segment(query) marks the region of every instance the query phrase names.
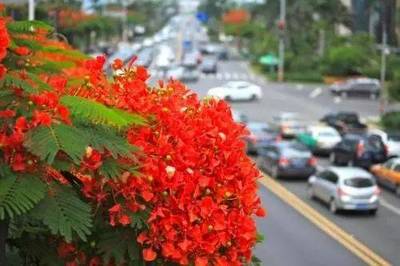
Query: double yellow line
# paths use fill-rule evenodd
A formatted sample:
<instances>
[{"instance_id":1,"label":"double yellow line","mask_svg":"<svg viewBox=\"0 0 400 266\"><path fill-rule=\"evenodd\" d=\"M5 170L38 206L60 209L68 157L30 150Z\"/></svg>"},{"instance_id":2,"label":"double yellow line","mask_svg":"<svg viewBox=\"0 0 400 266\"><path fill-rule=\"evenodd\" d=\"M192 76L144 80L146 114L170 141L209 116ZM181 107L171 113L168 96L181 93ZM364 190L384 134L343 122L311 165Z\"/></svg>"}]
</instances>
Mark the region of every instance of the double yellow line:
<instances>
[{"instance_id":1,"label":"double yellow line","mask_svg":"<svg viewBox=\"0 0 400 266\"><path fill-rule=\"evenodd\" d=\"M266 187L287 204L292 207L319 228L357 256L368 265L378 265L387 266L391 265L390 263L378 255L366 246L332 222L320 214L291 192L289 191L283 186L268 176L264 176L259 182Z\"/></svg>"}]
</instances>

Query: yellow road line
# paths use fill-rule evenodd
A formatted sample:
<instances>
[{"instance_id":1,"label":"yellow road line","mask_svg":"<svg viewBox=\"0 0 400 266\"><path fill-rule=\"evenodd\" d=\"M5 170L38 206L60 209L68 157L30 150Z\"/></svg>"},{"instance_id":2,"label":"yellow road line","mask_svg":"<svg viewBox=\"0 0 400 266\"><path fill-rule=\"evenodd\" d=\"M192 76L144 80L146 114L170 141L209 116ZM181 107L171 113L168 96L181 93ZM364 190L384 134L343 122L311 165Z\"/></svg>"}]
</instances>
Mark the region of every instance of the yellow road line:
<instances>
[{"instance_id":1,"label":"yellow road line","mask_svg":"<svg viewBox=\"0 0 400 266\"><path fill-rule=\"evenodd\" d=\"M266 175L259 182L297 211L323 231L341 244L362 260L368 265L376 265L389 266L391 264L359 241L319 213L279 183Z\"/></svg>"}]
</instances>

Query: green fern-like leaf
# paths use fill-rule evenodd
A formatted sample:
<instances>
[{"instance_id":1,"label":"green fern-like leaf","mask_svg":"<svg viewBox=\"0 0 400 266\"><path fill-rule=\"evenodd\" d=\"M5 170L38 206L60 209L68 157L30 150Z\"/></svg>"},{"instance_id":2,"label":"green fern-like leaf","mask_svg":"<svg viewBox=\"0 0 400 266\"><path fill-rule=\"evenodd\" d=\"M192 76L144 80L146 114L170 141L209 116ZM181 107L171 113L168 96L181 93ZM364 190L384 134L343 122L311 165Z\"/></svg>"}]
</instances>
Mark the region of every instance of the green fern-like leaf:
<instances>
[{"instance_id":1,"label":"green fern-like leaf","mask_svg":"<svg viewBox=\"0 0 400 266\"><path fill-rule=\"evenodd\" d=\"M36 128L29 133L26 137L24 145L30 152L50 164L52 164L58 152L65 152L75 164L79 164L87 146L89 145L89 139L87 133L84 131L65 124L59 124L57 125L53 125L49 127L41 126Z\"/></svg>"},{"instance_id":2,"label":"green fern-like leaf","mask_svg":"<svg viewBox=\"0 0 400 266\"><path fill-rule=\"evenodd\" d=\"M47 83L42 81L39 77L39 76L35 74L30 72L26 72L30 79L36 83L40 90L52 90L52 87L48 84Z\"/></svg>"},{"instance_id":3,"label":"green fern-like leaf","mask_svg":"<svg viewBox=\"0 0 400 266\"><path fill-rule=\"evenodd\" d=\"M140 250L136 242L136 234L131 230L122 229L113 230L102 234L97 246L100 252L105 263L106 264L113 260L116 265L122 265L128 262L138 261L140 257Z\"/></svg>"},{"instance_id":4,"label":"green fern-like leaf","mask_svg":"<svg viewBox=\"0 0 400 266\"><path fill-rule=\"evenodd\" d=\"M138 149L127 142L126 138L122 137L114 130L100 126L90 125L92 126L83 126L90 137L90 145L97 150L102 152L106 150L109 151L114 158L123 157L133 158L133 152L136 152Z\"/></svg>"},{"instance_id":5,"label":"green fern-like leaf","mask_svg":"<svg viewBox=\"0 0 400 266\"><path fill-rule=\"evenodd\" d=\"M51 188L52 193L43 199L32 211L33 216L41 220L44 224L48 226L53 234L58 234L64 237L69 243L73 237L73 233L76 233L82 240L86 241L87 237L91 232L90 229L92 227L91 206L81 200L72 188L55 184L53 184Z\"/></svg>"},{"instance_id":6,"label":"green fern-like leaf","mask_svg":"<svg viewBox=\"0 0 400 266\"><path fill-rule=\"evenodd\" d=\"M84 54L77 50L68 50L54 46L46 46L41 48L42 51L53 53L66 55L76 59L89 59L90 57Z\"/></svg>"},{"instance_id":7,"label":"green fern-like leaf","mask_svg":"<svg viewBox=\"0 0 400 266\"><path fill-rule=\"evenodd\" d=\"M17 215L20 215L25 213L34 207L45 195L46 186L38 177L25 175L18 177L10 171L4 170L0 178L0 220L7 218L5 217L12 218ZM6 172L6 176L2 175Z\"/></svg>"},{"instance_id":8,"label":"green fern-like leaf","mask_svg":"<svg viewBox=\"0 0 400 266\"><path fill-rule=\"evenodd\" d=\"M21 88L23 90L28 93L37 93L41 91L39 89L32 86L27 82L19 78L14 77L11 75L6 75L3 81L3 86L13 86Z\"/></svg>"},{"instance_id":9,"label":"green fern-like leaf","mask_svg":"<svg viewBox=\"0 0 400 266\"><path fill-rule=\"evenodd\" d=\"M10 32L14 33L35 34L37 29L40 29L45 30L49 32L53 31L53 27L41 21L14 21L12 22L7 24L7 27Z\"/></svg>"},{"instance_id":10,"label":"green fern-like leaf","mask_svg":"<svg viewBox=\"0 0 400 266\"><path fill-rule=\"evenodd\" d=\"M144 125L144 120L140 116L136 115L120 110L112 108L106 106L91 100L76 96L65 96L61 98L61 103L68 107L71 111L72 115L80 119L86 119L95 124L98 124L112 126L118 128L125 128L134 125Z\"/></svg>"}]
</instances>

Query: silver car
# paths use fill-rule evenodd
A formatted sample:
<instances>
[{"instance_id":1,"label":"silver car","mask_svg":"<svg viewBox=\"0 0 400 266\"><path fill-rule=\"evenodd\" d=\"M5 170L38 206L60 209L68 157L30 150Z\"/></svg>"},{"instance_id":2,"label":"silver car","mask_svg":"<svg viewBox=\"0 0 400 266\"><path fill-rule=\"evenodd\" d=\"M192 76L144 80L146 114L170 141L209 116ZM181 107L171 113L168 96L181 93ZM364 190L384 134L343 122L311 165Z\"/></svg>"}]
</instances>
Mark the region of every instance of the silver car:
<instances>
[{"instance_id":1,"label":"silver car","mask_svg":"<svg viewBox=\"0 0 400 266\"><path fill-rule=\"evenodd\" d=\"M368 172L360 168L352 167L330 167L310 177L308 181L308 194L311 199L317 198L329 204L330 211L335 214L340 210L352 210L367 211L374 216L379 206L379 195L380 191L372 175Z\"/></svg>"}]
</instances>

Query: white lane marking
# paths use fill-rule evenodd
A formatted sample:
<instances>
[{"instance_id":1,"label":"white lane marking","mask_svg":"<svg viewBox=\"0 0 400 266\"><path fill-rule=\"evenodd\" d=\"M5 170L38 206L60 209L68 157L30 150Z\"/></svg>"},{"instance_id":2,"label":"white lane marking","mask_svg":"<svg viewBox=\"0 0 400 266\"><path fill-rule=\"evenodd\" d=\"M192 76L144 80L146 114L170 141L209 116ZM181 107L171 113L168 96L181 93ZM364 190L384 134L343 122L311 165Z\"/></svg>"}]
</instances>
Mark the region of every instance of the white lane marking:
<instances>
[{"instance_id":1,"label":"white lane marking","mask_svg":"<svg viewBox=\"0 0 400 266\"><path fill-rule=\"evenodd\" d=\"M334 103L337 104L341 103L342 99L341 101L341 97L337 96L335 96L334 99Z\"/></svg>"},{"instance_id":2,"label":"white lane marking","mask_svg":"<svg viewBox=\"0 0 400 266\"><path fill-rule=\"evenodd\" d=\"M234 72L233 74L232 72L232 78L235 79L239 79L239 77L238 73Z\"/></svg>"},{"instance_id":3,"label":"white lane marking","mask_svg":"<svg viewBox=\"0 0 400 266\"><path fill-rule=\"evenodd\" d=\"M302 89L303 91L304 85L301 84L297 84L296 87L296 89L301 91Z\"/></svg>"},{"instance_id":4,"label":"white lane marking","mask_svg":"<svg viewBox=\"0 0 400 266\"><path fill-rule=\"evenodd\" d=\"M225 72L224 75L225 79L230 79L231 78L231 74L229 72Z\"/></svg>"},{"instance_id":5,"label":"white lane marking","mask_svg":"<svg viewBox=\"0 0 400 266\"><path fill-rule=\"evenodd\" d=\"M221 80L223 77L221 73L217 73L216 78L219 80Z\"/></svg>"},{"instance_id":6,"label":"white lane marking","mask_svg":"<svg viewBox=\"0 0 400 266\"><path fill-rule=\"evenodd\" d=\"M384 208L385 207L390 210L396 214L400 216L400 209L392 205L382 198L380 198L380 206L381 204Z\"/></svg>"},{"instance_id":7,"label":"white lane marking","mask_svg":"<svg viewBox=\"0 0 400 266\"><path fill-rule=\"evenodd\" d=\"M322 92L322 89L319 87L318 87L312 91L309 95L310 98L315 98L319 96Z\"/></svg>"}]
</instances>

